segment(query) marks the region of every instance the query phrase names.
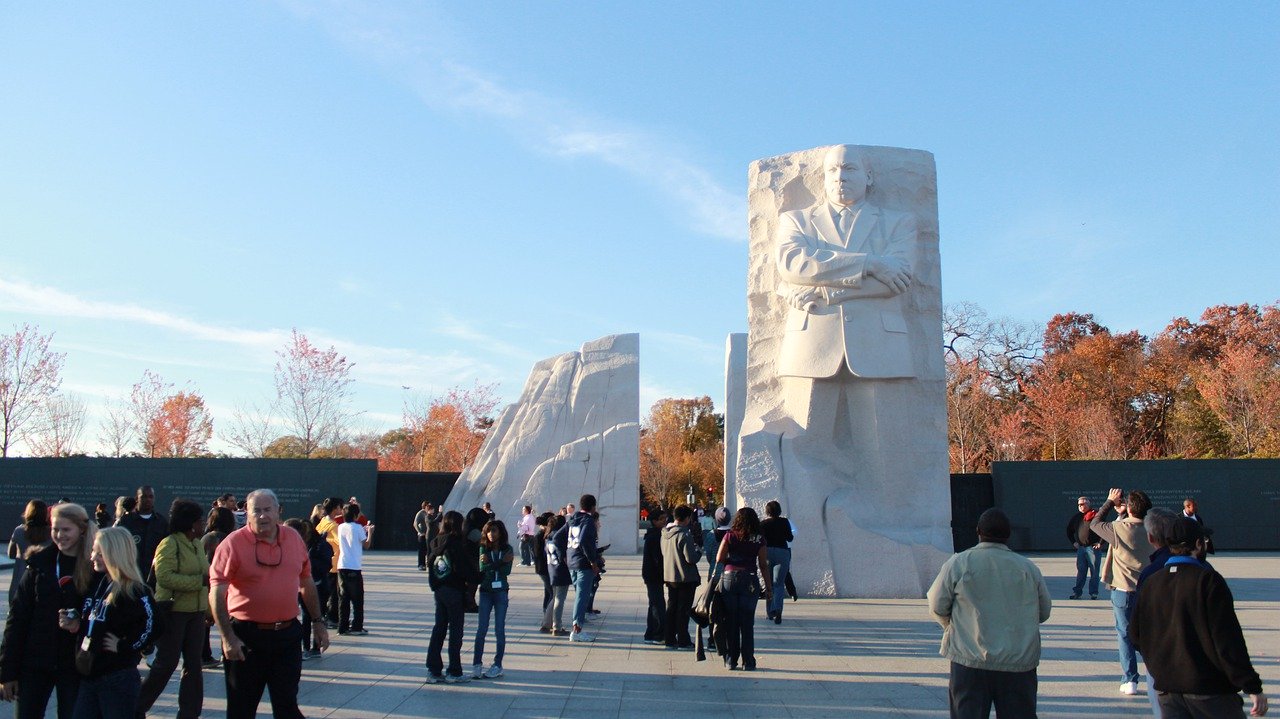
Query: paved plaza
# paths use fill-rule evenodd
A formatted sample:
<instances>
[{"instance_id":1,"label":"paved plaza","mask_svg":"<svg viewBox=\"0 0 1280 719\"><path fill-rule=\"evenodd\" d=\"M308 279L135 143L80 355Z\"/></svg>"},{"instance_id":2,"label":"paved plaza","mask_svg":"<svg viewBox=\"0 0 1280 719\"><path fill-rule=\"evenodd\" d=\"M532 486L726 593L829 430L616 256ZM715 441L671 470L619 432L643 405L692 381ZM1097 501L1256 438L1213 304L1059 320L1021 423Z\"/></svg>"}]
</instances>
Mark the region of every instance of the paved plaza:
<instances>
[{"instance_id":1,"label":"paved plaza","mask_svg":"<svg viewBox=\"0 0 1280 719\"><path fill-rule=\"evenodd\" d=\"M589 629L599 636L594 644L574 644L539 633L541 584L531 568L517 567L513 575L504 677L458 685L425 685L423 660L434 612L430 593L411 553L373 552L366 554L367 637L333 636L333 647L323 659L305 663L300 698L308 717L474 717L482 719L505 717L655 717L678 712L692 716L753 717L946 717L946 663L937 653L941 629L928 617L923 600L803 600L788 603L782 625L764 621L762 606L756 627L758 672L728 672L716 656L697 663L692 652L667 650L641 642L645 609L639 557L612 557L595 606L604 611ZM1120 696L1112 613L1105 589L1097 601L1067 601L1074 575L1074 556L1036 556L1054 598L1053 616L1042 628L1045 652L1039 669L1041 717L1150 717L1145 698ZM1280 614L1280 555L1251 554L1213 557L1214 566L1229 579L1254 662L1267 692L1275 692L1280 676ZM205 719L221 719L226 709L221 671L206 674ZM176 710L177 672L152 715L172 716ZM463 661L468 670L475 615L468 615ZM492 657L492 629L485 661ZM271 715L265 700L259 715Z\"/></svg>"}]
</instances>

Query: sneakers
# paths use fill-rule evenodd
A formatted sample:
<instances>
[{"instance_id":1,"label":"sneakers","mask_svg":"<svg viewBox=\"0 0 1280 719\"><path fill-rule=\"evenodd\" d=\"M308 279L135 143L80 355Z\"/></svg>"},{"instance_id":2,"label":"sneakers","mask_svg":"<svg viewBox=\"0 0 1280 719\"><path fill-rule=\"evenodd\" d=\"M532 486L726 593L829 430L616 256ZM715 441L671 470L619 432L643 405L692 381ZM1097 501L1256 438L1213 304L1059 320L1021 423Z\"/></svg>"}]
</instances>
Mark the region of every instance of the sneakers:
<instances>
[{"instance_id":1,"label":"sneakers","mask_svg":"<svg viewBox=\"0 0 1280 719\"><path fill-rule=\"evenodd\" d=\"M549 634L553 632L552 627L542 626L538 629L540 633Z\"/></svg>"},{"instance_id":2,"label":"sneakers","mask_svg":"<svg viewBox=\"0 0 1280 719\"><path fill-rule=\"evenodd\" d=\"M348 634L358 636L365 636L370 633L366 630L362 628L360 629L354 629L349 631Z\"/></svg>"},{"instance_id":3,"label":"sneakers","mask_svg":"<svg viewBox=\"0 0 1280 719\"><path fill-rule=\"evenodd\" d=\"M484 671L483 678L492 679L498 678L502 676L504 672L501 666L494 664Z\"/></svg>"},{"instance_id":4,"label":"sneakers","mask_svg":"<svg viewBox=\"0 0 1280 719\"><path fill-rule=\"evenodd\" d=\"M1078 600L1082 598L1081 594L1077 592L1072 594L1067 598L1070 600Z\"/></svg>"},{"instance_id":5,"label":"sneakers","mask_svg":"<svg viewBox=\"0 0 1280 719\"><path fill-rule=\"evenodd\" d=\"M222 664L221 660L217 659L210 659L202 663L202 668L208 670L216 669L220 668Z\"/></svg>"},{"instance_id":6,"label":"sneakers","mask_svg":"<svg viewBox=\"0 0 1280 719\"><path fill-rule=\"evenodd\" d=\"M663 645L665 640L660 639L643 639L644 643L652 645Z\"/></svg>"},{"instance_id":7,"label":"sneakers","mask_svg":"<svg viewBox=\"0 0 1280 719\"><path fill-rule=\"evenodd\" d=\"M462 675L446 675L443 679L444 683L449 684L457 684L469 682L472 679L464 674Z\"/></svg>"},{"instance_id":8,"label":"sneakers","mask_svg":"<svg viewBox=\"0 0 1280 719\"><path fill-rule=\"evenodd\" d=\"M480 679L484 677L485 667L481 664L473 664L471 672L471 677L474 679Z\"/></svg>"},{"instance_id":9,"label":"sneakers","mask_svg":"<svg viewBox=\"0 0 1280 719\"><path fill-rule=\"evenodd\" d=\"M426 679L426 683L431 684L435 684L440 683L445 681L445 677L442 675L434 674L429 672Z\"/></svg>"},{"instance_id":10,"label":"sneakers","mask_svg":"<svg viewBox=\"0 0 1280 719\"><path fill-rule=\"evenodd\" d=\"M302 659L306 661L315 659L315 661L324 657L320 649L313 649L309 650L303 650Z\"/></svg>"},{"instance_id":11,"label":"sneakers","mask_svg":"<svg viewBox=\"0 0 1280 719\"><path fill-rule=\"evenodd\" d=\"M1135 696L1141 693L1136 682L1127 682L1120 685L1120 693L1131 696Z\"/></svg>"},{"instance_id":12,"label":"sneakers","mask_svg":"<svg viewBox=\"0 0 1280 719\"><path fill-rule=\"evenodd\" d=\"M1090 600L1096 600L1098 599L1098 595L1096 594L1091 594L1090 596Z\"/></svg>"},{"instance_id":13,"label":"sneakers","mask_svg":"<svg viewBox=\"0 0 1280 719\"><path fill-rule=\"evenodd\" d=\"M571 633L569 631L564 629L556 628L551 631L553 636L567 636Z\"/></svg>"},{"instance_id":14,"label":"sneakers","mask_svg":"<svg viewBox=\"0 0 1280 719\"><path fill-rule=\"evenodd\" d=\"M595 638L594 636L587 633L579 628L577 628L569 634L569 642L593 642Z\"/></svg>"}]
</instances>

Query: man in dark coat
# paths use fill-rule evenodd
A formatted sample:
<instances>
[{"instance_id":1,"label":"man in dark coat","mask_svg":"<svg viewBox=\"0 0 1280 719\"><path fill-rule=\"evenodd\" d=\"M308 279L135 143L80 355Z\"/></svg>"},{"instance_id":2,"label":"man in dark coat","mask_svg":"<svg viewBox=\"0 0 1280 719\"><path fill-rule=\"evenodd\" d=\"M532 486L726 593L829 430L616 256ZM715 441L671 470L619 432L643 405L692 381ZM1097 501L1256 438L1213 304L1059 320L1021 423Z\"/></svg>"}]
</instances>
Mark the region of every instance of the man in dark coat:
<instances>
[{"instance_id":1,"label":"man in dark coat","mask_svg":"<svg viewBox=\"0 0 1280 719\"><path fill-rule=\"evenodd\" d=\"M648 598L648 614L644 642L648 644L663 644L666 607L664 595L663 562L661 547L662 528L666 523L666 513L660 509L656 509L648 517L651 526L646 532L643 546L642 579L646 587Z\"/></svg>"},{"instance_id":2,"label":"man in dark coat","mask_svg":"<svg viewBox=\"0 0 1280 719\"><path fill-rule=\"evenodd\" d=\"M1223 577L1203 563L1204 545L1203 531L1198 523L1186 517L1177 519L1170 532L1168 548L1171 555L1164 568L1151 575L1143 584L1129 628L1130 638L1147 663L1163 717L1214 716L1242 716L1241 690L1251 696L1251 716L1265 716L1267 703L1258 674L1251 665L1247 646L1235 611L1232 594Z\"/></svg>"},{"instance_id":3,"label":"man in dark coat","mask_svg":"<svg viewBox=\"0 0 1280 719\"><path fill-rule=\"evenodd\" d=\"M156 550L160 542L169 535L167 519L160 513L154 509L155 495L153 487L144 485L137 489L135 510L118 519L117 525L126 529L132 534L138 553L138 567L144 578L149 575Z\"/></svg>"}]
</instances>

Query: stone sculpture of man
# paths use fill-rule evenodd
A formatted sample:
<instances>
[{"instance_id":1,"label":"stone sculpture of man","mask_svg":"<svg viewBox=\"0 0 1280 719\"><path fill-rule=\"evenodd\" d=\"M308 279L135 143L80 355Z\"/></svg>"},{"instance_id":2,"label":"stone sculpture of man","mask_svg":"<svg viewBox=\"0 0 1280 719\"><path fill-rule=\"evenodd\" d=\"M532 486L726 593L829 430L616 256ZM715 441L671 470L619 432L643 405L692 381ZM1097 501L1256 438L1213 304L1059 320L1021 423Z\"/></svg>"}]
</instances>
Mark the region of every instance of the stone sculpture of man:
<instances>
[{"instance_id":1,"label":"stone sculpture of man","mask_svg":"<svg viewBox=\"0 0 1280 719\"><path fill-rule=\"evenodd\" d=\"M911 287L910 258L917 234L914 215L887 210L868 203L865 198L873 180L865 161L854 147L842 145L829 149L823 161L825 199L803 210L782 213L779 224L776 263L783 282L778 291L788 300L789 309L779 368L780 375L820 380L858 378L902 378L914 376L901 295Z\"/></svg>"},{"instance_id":2,"label":"stone sculpture of man","mask_svg":"<svg viewBox=\"0 0 1280 719\"><path fill-rule=\"evenodd\" d=\"M837 145L826 152L822 165L824 198L806 209L781 213L778 224L775 263L781 279L778 291L787 302L787 318L778 361L778 374L784 377L787 412L803 429L804 456L851 475L854 484L835 490L828 503L855 517L866 512L857 495L867 491L886 500L882 510L894 505L892 439L884 437L883 410L878 406L877 387L888 380L906 380L916 375L903 305L913 281L911 263L918 235L915 215L882 208L866 201L873 179L868 165L855 146Z\"/></svg>"}]
</instances>

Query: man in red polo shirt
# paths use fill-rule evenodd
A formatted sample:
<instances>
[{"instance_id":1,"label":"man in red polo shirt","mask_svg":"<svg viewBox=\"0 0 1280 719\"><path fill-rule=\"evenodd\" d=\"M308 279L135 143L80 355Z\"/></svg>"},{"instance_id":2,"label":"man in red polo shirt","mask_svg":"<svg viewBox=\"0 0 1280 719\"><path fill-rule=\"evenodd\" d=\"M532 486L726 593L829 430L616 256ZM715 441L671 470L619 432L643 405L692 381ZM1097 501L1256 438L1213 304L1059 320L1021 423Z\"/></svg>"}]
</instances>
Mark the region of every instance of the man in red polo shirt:
<instances>
[{"instance_id":1,"label":"man in red polo shirt","mask_svg":"<svg viewBox=\"0 0 1280 719\"><path fill-rule=\"evenodd\" d=\"M301 589L305 610L310 614L316 644L322 651L329 646L328 634L319 609L317 590L312 580L306 546L296 531L280 524L278 499L270 489L258 489L247 496L247 525L229 535L216 549L210 571L210 601L222 637L228 719L253 719L265 688L269 687L274 718L279 719L303 719L296 701L301 671L301 626L298 620L297 594Z\"/></svg>"}]
</instances>

